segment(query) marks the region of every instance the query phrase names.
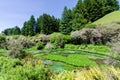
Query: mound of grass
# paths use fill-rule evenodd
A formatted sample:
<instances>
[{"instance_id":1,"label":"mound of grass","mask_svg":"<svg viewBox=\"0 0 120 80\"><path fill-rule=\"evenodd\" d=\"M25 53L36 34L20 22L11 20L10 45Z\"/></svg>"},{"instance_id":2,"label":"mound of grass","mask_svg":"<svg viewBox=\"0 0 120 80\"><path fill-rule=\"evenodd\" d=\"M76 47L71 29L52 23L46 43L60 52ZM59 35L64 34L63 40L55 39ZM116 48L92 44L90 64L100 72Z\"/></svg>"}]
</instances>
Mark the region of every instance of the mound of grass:
<instances>
[{"instance_id":1,"label":"mound of grass","mask_svg":"<svg viewBox=\"0 0 120 80\"><path fill-rule=\"evenodd\" d=\"M108 23L115 22L120 22L120 11L115 11L113 12L108 14L94 22L91 24L96 24L96 25Z\"/></svg>"},{"instance_id":2,"label":"mound of grass","mask_svg":"<svg viewBox=\"0 0 120 80\"><path fill-rule=\"evenodd\" d=\"M88 66L93 66L98 65L93 61L89 60L86 56L78 54L69 54L68 56L56 55L48 54L50 55L46 55L45 58L51 60L61 62L75 66L83 67Z\"/></svg>"}]
</instances>

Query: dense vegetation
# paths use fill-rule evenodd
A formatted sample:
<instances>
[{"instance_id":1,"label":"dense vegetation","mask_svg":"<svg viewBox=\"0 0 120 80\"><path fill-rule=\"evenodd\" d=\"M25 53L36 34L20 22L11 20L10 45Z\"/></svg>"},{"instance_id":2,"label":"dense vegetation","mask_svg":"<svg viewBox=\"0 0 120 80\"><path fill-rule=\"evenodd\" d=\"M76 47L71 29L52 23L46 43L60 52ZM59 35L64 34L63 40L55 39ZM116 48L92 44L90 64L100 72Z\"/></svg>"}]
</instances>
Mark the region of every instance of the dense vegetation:
<instances>
[{"instance_id":1,"label":"dense vegetation","mask_svg":"<svg viewBox=\"0 0 120 80\"><path fill-rule=\"evenodd\" d=\"M42 15L40 15L36 20L33 15L32 15L28 21L25 21L22 28L17 27L5 29L0 36L0 80L120 80L120 47L119 49L120 43L120 27L119 16L118 16L120 11L115 11L119 9L118 0L78 0L77 4L76 5L73 9L68 9L65 5L62 15L61 19L58 19L53 16L50 15L45 13ZM115 18L117 17L118 19Z\"/></svg>"},{"instance_id":2,"label":"dense vegetation","mask_svg":"<svg viewBox=\"0 0 120 80\"><path fill-rule=\"evenodd\" d=\"M31 35L29 36L34 36L34 35L39 33L46 34L50 34L54 32L60 32L64 34L68 34L72 31L79 30L86 26L85 25L93 22L104 16L109 13L114 11L119 10L119 4L117 0L109 0L111 1L107 0L78 0L78 1L76 5L73 9L69 9L65 6L64 10L63 11L61 19L58 19L53 16L52 16L48 14L44 14L39 16L41 17L37 18L37 22L35 19L33 15L32 15L28 21L25 21L21 30L21 34L26 36ZM18 27L14 27L16 28L10 28L3 31L4 34L9 35L16 35L20 34L20 31Z\"/></svg>"}]
</instances>

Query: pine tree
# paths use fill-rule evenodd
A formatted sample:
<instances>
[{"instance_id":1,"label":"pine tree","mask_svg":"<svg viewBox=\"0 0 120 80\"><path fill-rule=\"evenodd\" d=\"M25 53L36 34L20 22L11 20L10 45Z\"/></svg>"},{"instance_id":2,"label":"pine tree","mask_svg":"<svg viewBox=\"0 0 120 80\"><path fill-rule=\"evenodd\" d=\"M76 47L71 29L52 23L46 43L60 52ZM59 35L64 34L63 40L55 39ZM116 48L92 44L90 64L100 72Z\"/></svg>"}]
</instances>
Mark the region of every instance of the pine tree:
<instances>
[{"instance_id":1,"label":"pine tree","mask_svg":"<svg viewBox=\"0 0 120 80\"><path fill-rule=\"evenodd\" d=\"M16 25L13 29L13 33L14 35L18 35L21 34L21 31L19 27L17 26Z\"/></svg>"},{"instance_id":2,"label":"pine tree","mask_svg":"<svg viewBox=\"0 0 120 80\"><path fill-rule=\"evenodd\" d=\"M30 36L34 36L36 33L36 28L37 30L36 26L36 22L34 16L32 15L28 21L24 23L24 24L21 31L23 35L28 36L29 35Z\"/></svg>"},{"instance_id":3,"label":"pine tree","mask_svg":"<svg viewBox=\"0 0 120 80\"><path fill-rule=\"evenodd\" d=\"M73 20L71 21L72 25L72 30L75 30L73 31L78 30L79 30L84 27L85 24L87 24L87 19L84 18L85 11L85 7L82 1L83 0L78 0L78 2L73 10Z\"/></svg>"},{"instance_id":4,"label":"pine tree","mask_svg":"<svg viewBox=\"0 0 120 80\"><path fill-rule=\"evenodd\" d=\"M38 31L36 32L39 32L43 34L50 34L54 32L58 32L59 28L59 20L54 17L55 16L51 16L48 14L44 14L40 16L37 20L37 25Z\"/></svg>"},{"instance_id":5,"label":"pine tree","mask_svg":"<svg viewBox=\"0 0 120 80\"><path fill-rule=\"evenodd\" d=\"M62 14L61 22L60 23L60 28L59 28L61 33L65 34L69 34L72 30L71 23L70 22L72 19L72 11L65 6L64 9L63 13Z\"/></svg>"}]
</instances>

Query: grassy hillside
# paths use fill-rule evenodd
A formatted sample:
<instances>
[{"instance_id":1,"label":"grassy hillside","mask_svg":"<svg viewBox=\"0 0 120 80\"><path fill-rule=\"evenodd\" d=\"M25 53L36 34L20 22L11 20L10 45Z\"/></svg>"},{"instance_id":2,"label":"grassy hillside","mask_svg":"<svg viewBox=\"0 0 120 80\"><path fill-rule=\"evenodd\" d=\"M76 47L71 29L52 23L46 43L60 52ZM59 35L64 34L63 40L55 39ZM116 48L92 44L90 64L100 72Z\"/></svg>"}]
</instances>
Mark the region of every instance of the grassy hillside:
<instances>
[{"instance_id":1,"label":"grassy hillside","mask_svg":"<svg viewBox=\"0 0 120 80\"><path fill-rule=\"evenodd\" d=\"M113 12L108 14L98 20L92 23L97 25L100 24L108 23L115 22L120 22L120 11L115 11Z\"/></svg>"}]
</instances>

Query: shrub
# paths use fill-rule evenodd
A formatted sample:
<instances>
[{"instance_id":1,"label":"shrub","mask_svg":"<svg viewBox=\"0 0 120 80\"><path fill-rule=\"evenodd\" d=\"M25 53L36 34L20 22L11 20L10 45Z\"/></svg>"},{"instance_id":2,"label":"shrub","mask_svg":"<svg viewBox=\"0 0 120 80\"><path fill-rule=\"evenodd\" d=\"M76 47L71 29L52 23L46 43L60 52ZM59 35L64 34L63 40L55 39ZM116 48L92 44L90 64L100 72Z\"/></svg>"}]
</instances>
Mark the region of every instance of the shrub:
<instances>
[{"instance_id":1,"label":"shrub","mask_svg":"<svg viewBox=\"0 0 120 80\"><path fill-rule=\"evenodd\" d=\"M21 44L21 39L16 39L18 40L14 39L9 39L9 41L7 41L7 47L10 51L9 56L13 57L14 58L21 58L25 57L25 52L23 50L24 47L22 43Z\"/></svg>"},{"instance_id":2,"label":"shrub","mask_svg":"<svg viewBox=\"0 0 120 80\"><path fill-rule=\"evenodd\" d=\"M106 60L106 64L115 66L119 66L120 68L120 47L119 49L120 43L120 33L119 35L113 38L112 37L111 43L110 41L107 45L113 50L111 52L113 53L109 54L111 57L107 57Z\"/></svg>"},{"instance_id":3,"label":"shrub","mask_svg":"<svg viewBox=\"0 0 120 80\"><path fill-rule=\"evenodd\" d=\"M63 48L65 44L66 43L70 43L72 38L70 37L72 36L61 34L63 33L54 33L50 35L50 42L55 45L53 46L56 48Z\"/></svg>"},{"instance_id":4,"label":"shrub","mask_svg":"<svg viewBox=\"0 0 120 80\"><path fill-rule=\"evenodd\" d=\"M107 44L106 43L111 41L113 37L114 38L116 35L117 37L119 33L120 35L120 25L115 23L107 23L109 24L98 25L96 29L97 30L101 33L102 37L101 35L101 40L103 44Z\"/></svg>"},{"instance_id":5,"label":"shrub","mask_svg":"<svg viewBox=\"0 0 120 80\"><path fill-rule=\"evenodd\" d=\"M63 35L62 33L63 38L65 43L71 43L72 39L73 38L69 35Z\"/></svg>"},{"instance_id":6,"label":"shrub","mask_svg":"<svg viewBox=\"0 0 120 80\"><path fill-rule=\"evenodd\" d=\"M46 44L45 49L49 49L47 50L51 49L54 49L53 43L52 45L50 42Z\"/></svg>"},{"instance_id":7,"label":"shrub","mask_svg":"<svg viewBox=\"0 0 120 80\"><path fill-rule=\"evenodd\" d=\"M64 39L63 34L59 33L54 33L50 35L50 42L53 43L55 48L63 48L65 43Z\"/></svg>"},{"instance_id":8,"label":"shrub","mask_svg":"<svg viewBox=\"0 0 120 80\"><path fill-rule=\"evenodd\" d=\"M5 48L6 39L4 35L0 35L0 48Z\"/></svg>"},{"instance_id":9,"label":"shrub","mask_svg":"<svg viewBox=\"0 0 120 80\"><path fill-rule=\"evenodd\" d=\"M97 67L90 67L89 69L85 68L80 70L70 71L64 71L58 74L55 74L51 76L51 80L120 80L119 71L120 73L120 68L109 67L105 68Z\"/></svg>"},{"instance_id":10,"label":"shrub","mask_svg":"<svg viewBox=\"0 0 120 80\"><path fill-rule=\"evenodd\" d=\"M45 47L45 43L44 42L41 42L37 43L37 49L40 50L44 48Z\"/></svg>"},{"instance_id":11,"label":"shrub","mask_svg":"<svg viewBox=\"0 0 120 80\"><path fill-rule=\"evenodd\" d=\"M31 40L32 40L36 43L41 42L47 43L48 41L49 43L50 37L51 36L43 34L39 34L37 35L32 37Z\"/></svg>"},{"instance_id":12,"label":"shrub","mask_svg":"<svg viewBox=\"0 0 120 80\"><path fill-rule=\"evenodd\" d=\"M98 30L95 29L85 28L79 31L72 32L71 35L73 42L73 43L78 44L79 44L86 43L84 44L88 43L92 43L96 44L101 43L101 39L100 41L101 35Z\"/></svg>"},{"instance_id":13,"label":"shrub","mask_svg":"<svg viewBox=\"0 0 120 80\"><path fill-rule=\"evenodd\" d=\"M22 64L19 59L13 59L5 57L0 57L0 79L3 80L50 80L47 72L48 72L46 68L43 67L45 66L41 64L37 64L33 66L34 65L28 64Z\"/></svg>"}]
</instances>

